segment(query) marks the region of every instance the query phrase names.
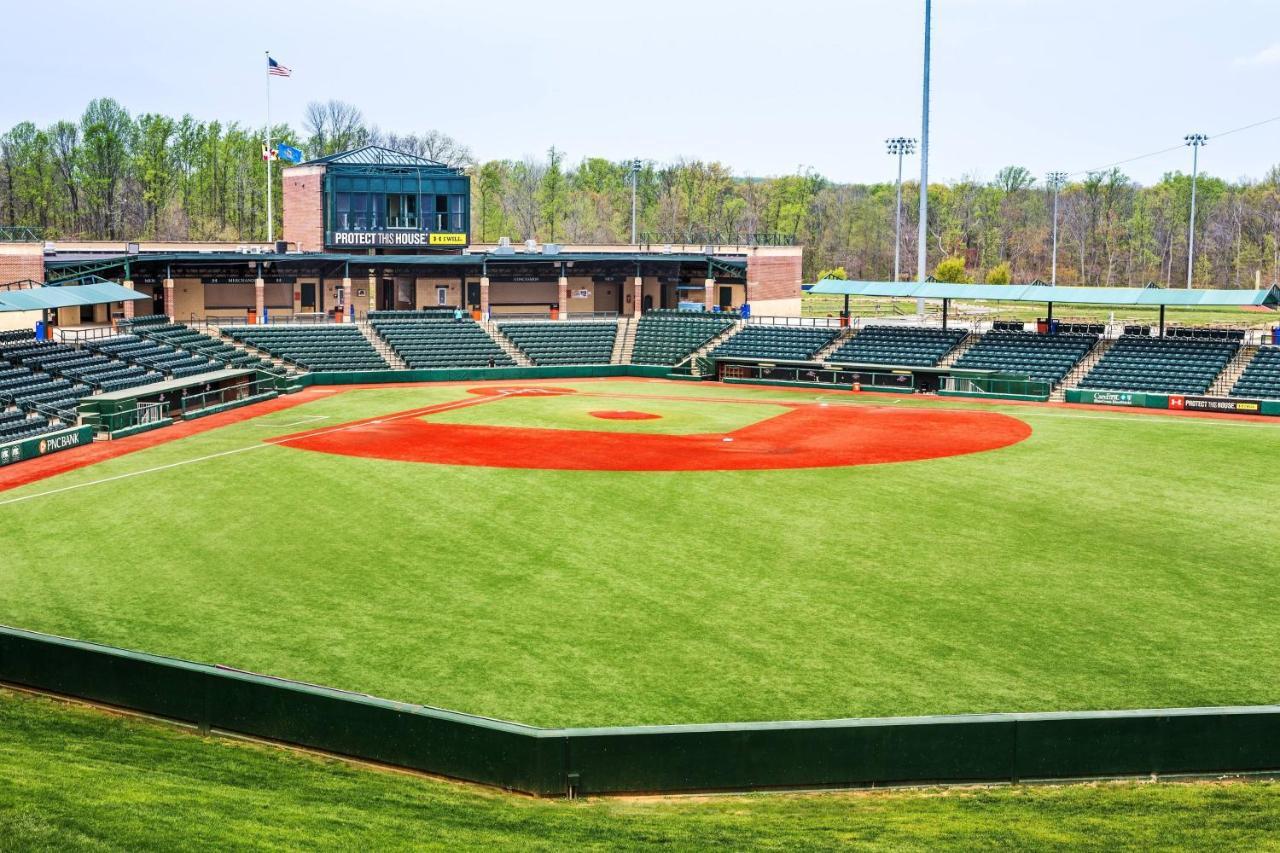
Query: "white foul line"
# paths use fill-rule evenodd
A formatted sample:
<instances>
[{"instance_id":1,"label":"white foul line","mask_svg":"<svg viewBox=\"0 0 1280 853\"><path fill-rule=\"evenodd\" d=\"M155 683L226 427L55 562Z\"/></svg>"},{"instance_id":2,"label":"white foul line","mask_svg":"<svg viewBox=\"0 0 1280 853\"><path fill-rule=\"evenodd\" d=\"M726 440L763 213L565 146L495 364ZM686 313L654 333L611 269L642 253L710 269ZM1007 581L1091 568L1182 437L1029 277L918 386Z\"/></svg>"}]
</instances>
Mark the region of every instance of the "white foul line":
<instances>
[{"instance_id":1,"label":"white foul line","mask_svg":"<svg viewBox=\"0 0 1280 853\"><path fill-rule=\"evenodd\" d=\"M127 473L8 499L0 500L0 507L40 497L48 496L162 471L258 449L281 445L295 439L286 437L278 439L260 442L243 447ZM423 412L419 409L399 415L382 418L376 423L383 423L404 418L417 417L450 411L456 408L502 399L507 393L503 392L502 396L484 397L474 397L440 405L429 412ZM340 426L327 430L309 433L307 437L326 435L370 425L375 422L366 421Z\"/></svg>"}]
</instances>

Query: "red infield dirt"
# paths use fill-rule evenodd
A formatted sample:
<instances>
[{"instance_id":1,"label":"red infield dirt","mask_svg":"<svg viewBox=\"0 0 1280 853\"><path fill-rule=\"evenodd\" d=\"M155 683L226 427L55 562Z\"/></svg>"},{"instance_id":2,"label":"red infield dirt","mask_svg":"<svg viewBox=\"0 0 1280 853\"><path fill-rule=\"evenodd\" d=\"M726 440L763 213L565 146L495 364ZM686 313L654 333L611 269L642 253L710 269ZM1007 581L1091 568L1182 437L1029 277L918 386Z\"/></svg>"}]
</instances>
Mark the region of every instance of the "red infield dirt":
<instances>
[{"instance_id":1,"label":"red infield dirt","mask_svg":"<svg viewBox=\"0 0 1280 853\"><path fill-rule=\"evenodd\" d=\"M272 441L281 446L347 456L422 463L532 469L618 471L715 471L834 467L925 460L992 450L1018 443L1032 434L1030 426L1018 419L998 413L950 410L935 411L872 407L823 406L819 404L784 404L789 412L726 434L667 435L433 423L422 420L428 409L353 424L305 432Z\"/></svg>"},{"instance_id":2,"label":"red infield dirt","mask_svg":"<svg viewBox=\"0 0 1280 853\"><path fill-rule=\"evenodd\" d=\"M611 420L652 420L661 419L660 415L645 412L624 410L608 410L604 411L592 411L587 414L598 419Z\"/></svg>"}]
</instances>

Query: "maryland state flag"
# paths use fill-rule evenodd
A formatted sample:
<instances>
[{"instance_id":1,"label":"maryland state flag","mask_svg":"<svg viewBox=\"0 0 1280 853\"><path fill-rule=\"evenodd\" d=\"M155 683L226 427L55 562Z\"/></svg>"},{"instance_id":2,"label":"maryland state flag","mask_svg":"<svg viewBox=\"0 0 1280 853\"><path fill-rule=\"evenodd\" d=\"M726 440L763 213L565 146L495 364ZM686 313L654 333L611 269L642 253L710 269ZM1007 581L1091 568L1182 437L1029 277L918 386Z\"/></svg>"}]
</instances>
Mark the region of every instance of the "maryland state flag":
<instances>
[{"instance_id":1,"label":"maryland state flag","mask_svg":"<svg viewBox=\"0 0 1280 853\"><path fill-rule=\"evenodd\" d=\"M261 147L262 157L263 161L275 161L279 159L278 150L269 148L264 142Z\"/></svg>"}]
</instances>

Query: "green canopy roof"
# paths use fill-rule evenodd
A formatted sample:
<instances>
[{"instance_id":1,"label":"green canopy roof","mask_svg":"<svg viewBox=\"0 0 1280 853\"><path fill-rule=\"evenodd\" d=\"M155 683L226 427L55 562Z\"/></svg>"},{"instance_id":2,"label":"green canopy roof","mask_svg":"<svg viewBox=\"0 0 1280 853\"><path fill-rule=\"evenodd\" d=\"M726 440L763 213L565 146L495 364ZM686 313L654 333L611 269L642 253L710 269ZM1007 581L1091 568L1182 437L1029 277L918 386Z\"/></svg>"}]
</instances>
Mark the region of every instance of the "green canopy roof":
<instances>
[{"instance_id":1,"label":"green canopy roof","mask_svg":"<svg viewBox=\"0 0 1280 853\"><path fill-rule=\"evenodd\" d=\"M62 286L46 286L6 291L0 291L0 312L42 311L75 306L103 304L146 299L145 295L111 282L100 282L91 284Z\"/></svg>"},{"instance_id":2,"label":"green canopy roof","mask_svg":"<svg viewBox=\"0 0 1280 853\"><path fill-rule=\"evenodd\" d=\"M1140 288L1073 287L1034 284L1022 285L971 285L934 282L910 283L855 281L825 279L807 288L810 293L859 296L965 300L1139 306L1215 307L1230 306L1253 306L1280 307L1280 286L1257 290L1231 289L1205 289L1177 290L1152 287Z\"/></svg>"}]
</instances>

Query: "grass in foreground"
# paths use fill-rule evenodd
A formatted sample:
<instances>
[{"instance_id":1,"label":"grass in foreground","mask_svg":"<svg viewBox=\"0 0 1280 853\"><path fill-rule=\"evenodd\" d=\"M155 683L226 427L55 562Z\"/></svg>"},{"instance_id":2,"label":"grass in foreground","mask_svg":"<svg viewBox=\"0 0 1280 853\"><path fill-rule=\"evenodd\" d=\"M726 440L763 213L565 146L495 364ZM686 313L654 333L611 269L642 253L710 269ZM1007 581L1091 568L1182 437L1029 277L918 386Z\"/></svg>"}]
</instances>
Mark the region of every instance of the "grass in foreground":
<instances>
[{"instance_id":1,"label":"grass in foreground","mask_svg":"<svg viewBox=\"0 0 1280 853\"><path fill-rule=\"evenodd\" d=\"M1001 451L918 463L812 470L674 474L507 470L362 460L261 445L263 438L464 397L463 388L353 391L141 452L1 495L1 500L241 448L251 450L1 507L0 623L542 725L591 725L1264 703L1278 699L1280 610L1274 568L1279 559L1270 482L1280 425L1022 406L1002 408L1034 426L1031 439ZM589 403L611 409L649 409L671 395L796 401L806 397L778 390L663 382L578 382L584 392L624 395ZM904 407L938 402L826 396ZM566 397L523 401L550 407Z\"/></svg>"},{"instance_id":2,"label":"grass in foreground","mask_svg":"<svg viewBox=\"0 0 1280 853\"><path fill-rule=\"evenodd\" d=\"M522 849L827 849L958 850L1201 849L1280 850L1280 785L1272 782L1171 784L1118 783L1072 786L584 801L537 801L468 786L365 769L334 761L236 741L205 738L156 723L118 717L0 689L0 848L13 850Z\"/></svg>"},{"instance_id":3,"label":"grass in foreground","mask_svg":"<svg viewBox=\"0 0 1280 853\"><path fill-rule=\"evenodd\" d=\"M1169 307L1166 313L1166 322L1171 325L1226 325L1256 328L1274 326L1280 317L1276 311L1253 311L1232 307L1204 309ZM1156 325L1159 321L1159 309L1150 307L1060 304L1054 306L1054 317L1060 320L1082 322ZM1032 322L1046 316L1046 304L1007 302L983 302L979 303L951 303L952 319L992 321L997 320ZM850 297L851 314L869 321L915 314L915 299L899 299ZM843 297L829 294L805 294L802 298L803 315L818 317L837 316L843 307ZM931 300L927 305L931 315L940 313L939 303Z\"/></svg>"}]
</instances>

